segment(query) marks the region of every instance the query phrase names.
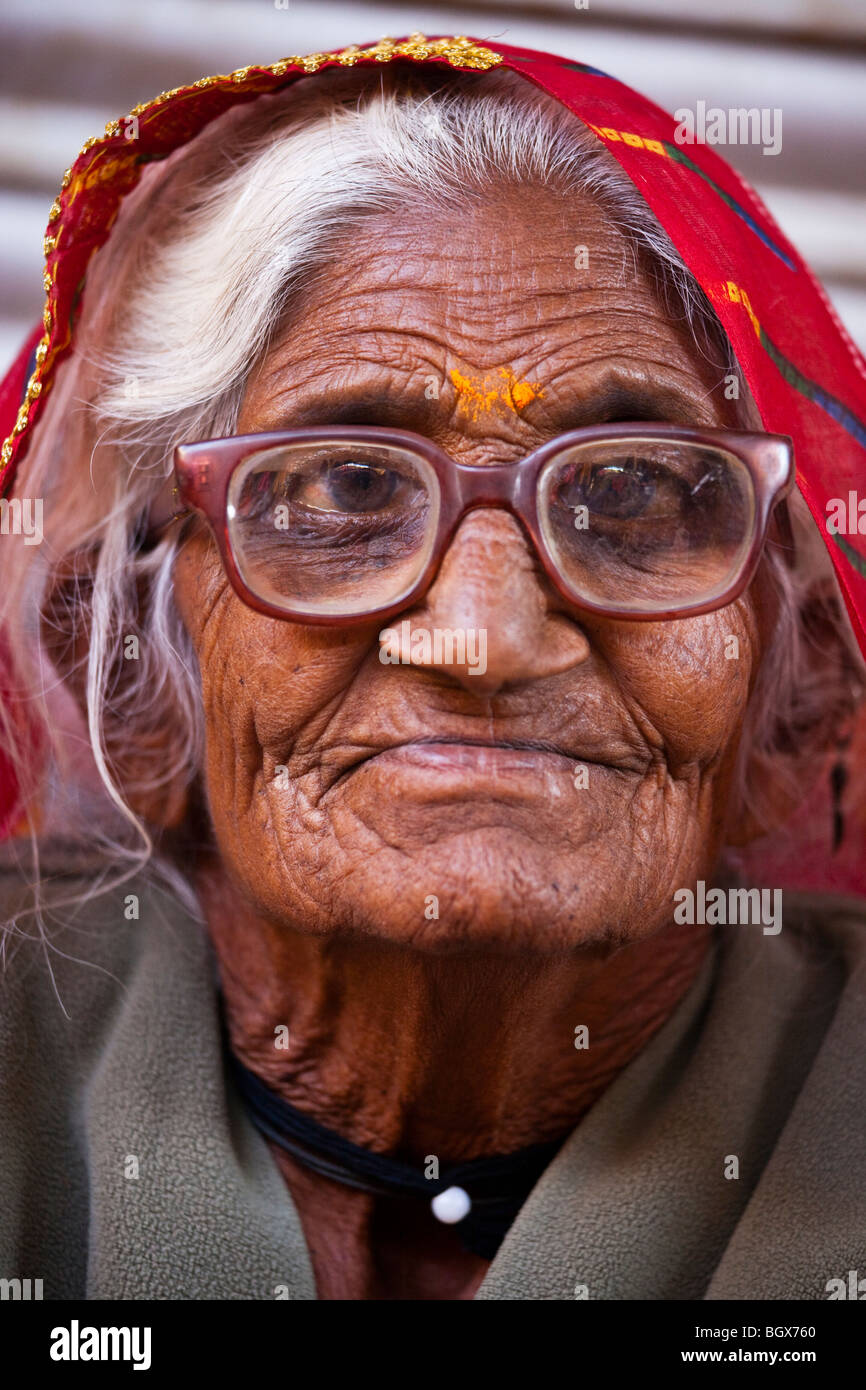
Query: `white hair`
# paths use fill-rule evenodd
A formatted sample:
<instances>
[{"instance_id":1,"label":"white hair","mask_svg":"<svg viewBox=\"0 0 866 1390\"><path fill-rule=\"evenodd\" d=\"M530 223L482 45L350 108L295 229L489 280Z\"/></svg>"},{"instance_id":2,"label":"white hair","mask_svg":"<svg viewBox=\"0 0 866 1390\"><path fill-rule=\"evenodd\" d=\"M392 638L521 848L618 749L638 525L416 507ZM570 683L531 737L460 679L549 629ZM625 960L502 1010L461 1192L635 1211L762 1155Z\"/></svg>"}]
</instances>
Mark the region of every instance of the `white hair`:
<instances>
[{"instance_id":1,"label":"white hair","mask_svg":"<svg viewBox=\"0 0 866 1390\"><path fill-rule=\"evenodd\" d=\"M0 625L15 655L18 695L41 726L41 739L22 738L19 715L6 712L2 740L28 805L38 805L47 827L66 824L99 841L117 877L137 871L154 853L151 831L134 812L128 782L122 788L112 766L106 729L123 727L132 748L169 723L180 732L164 762L141 774L136 788L154 794L200 780L203 758L203 718L196 658L173 601L174 536L167 535L149 549L141 544L144 519L170 473L173 447L181 441L232 434L248 378L304 284L336 254L341 242L368 213L399 212L407 203L455 207L494 184L542 185L594 198L623 233L631 256L650 270L668 314L692 333L696 353L713 349L725 372L740 373L712 307L653 214L601 142L561 105L511 73L476 75L393 69L322 74L228 112L165 162L147 167L138 188L127 197L107 243L93 259L73 353L63 366L21 472L16 491L44 498L46 540L41 547L16 546L5 556ZM782 730L801 730L847 701L837 663L818 673L805 656L804 596L835 582L816 528L796 499L798 542L793 563L771 544L763 560L778 594L778 626L762 666L748 719L748 750L772 758ZM70 762L68 741L55 726L48 697L53 680L46 621L77 644L75 677L84 696L90 749L100 780L95 800ZM174 890L194 901L187 877L164 856L155 857ZM139 636L141 659L119 674L124 636ZM761 427L742 382L741 425ZM854 642L837 603L834 611L849 647ZM76 569L74 556L93 558Z\"/></svg>"}]
</instances>

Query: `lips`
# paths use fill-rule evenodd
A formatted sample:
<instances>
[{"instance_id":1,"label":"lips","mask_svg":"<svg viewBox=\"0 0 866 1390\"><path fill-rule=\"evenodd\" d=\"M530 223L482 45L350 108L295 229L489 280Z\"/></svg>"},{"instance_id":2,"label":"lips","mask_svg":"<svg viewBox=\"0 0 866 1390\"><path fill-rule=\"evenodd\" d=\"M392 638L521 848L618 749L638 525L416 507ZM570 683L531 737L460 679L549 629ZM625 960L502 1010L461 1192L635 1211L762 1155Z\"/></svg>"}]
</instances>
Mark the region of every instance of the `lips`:
<instances>
[{"instance_id":1,"label":"lips","mask_svg":"<svg viewBox=\"0 0 866 1390\"><path fill-rule=\"evenodd\" d=\"M411 741L393 746L373 755L374 758L395 757L431 766L448 765L483 766L486 761L496 765L532 768L538 766L540 759L551 760L571 769L576 759L558 748L534 741L449 739L444 737Z\"/></svg>"},{"instance_id":2,"label":"lips","mask_svg":"<svg viewBox=\"0 0 866 1390\"><path fill-rule=\"evenodd\" d=\"M528 740L488 740L445 737L411 740L372 751L344 770L334 785L370 763L389 764L407 769L414 768L431 772L499 776L511 774L536 774L565 773L570 776L580 759L551 744Z\"/></svg>"},{"instance_id":3,"label":"lips","mask_svg":"<svg viewBox=\"0 0 866 1390\"><path fill-rule=\"evenodd\" d=\"M545 781L552 796L559 796L580 765L597 769L597 774L630 780L644 778L659 754L622 720L610 729L618 711L595 702L571 709L524 708L515 714L488 719L460 717L462 711L438 709L423 711L423 717L406 718L415 711L377 711L383 727L373 736L367 710L350 708L343 707L338 726L329 726L326 746L316 740L303 750L283 751L278 761L292 765L292 776L313 778L318 785L317 800L327 796L368 765L371 777L377 767L406 779L414 771L430 788L450 786L454 793L497 779L504 786L508 778L526 794L533 774L539 791ZM532 736L541 721L550 724L550 738ZM431 734L430 725L442 731Z\"/></svg>"}]
</instances>

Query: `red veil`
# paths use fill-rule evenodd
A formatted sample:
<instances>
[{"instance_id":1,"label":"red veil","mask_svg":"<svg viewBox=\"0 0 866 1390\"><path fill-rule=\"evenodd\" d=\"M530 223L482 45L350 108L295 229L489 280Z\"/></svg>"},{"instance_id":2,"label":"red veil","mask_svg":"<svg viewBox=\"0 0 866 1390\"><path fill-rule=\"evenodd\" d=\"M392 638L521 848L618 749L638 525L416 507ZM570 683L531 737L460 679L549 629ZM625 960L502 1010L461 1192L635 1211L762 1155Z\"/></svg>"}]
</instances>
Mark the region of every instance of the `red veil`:
<instances>
[{"instance_id":1,"label":"red veil","mask_svg":"<svg viewBox=\"0 0 866 1390\"><path fill-rule=\"evenodd\" d=\"M624 84L590 65L493 41L415 36L402 40L284 59L267 67L250 66L161 94L107 127L104 135L88 140L66 175L52 208L44 243L46 303L42 326L33 334L0 388L0 495L7 494L18 474L18 492L26 492L26 451L44 401L72 342L90 256L106 241L122 198L134 187L145 164L165 157L230 107L291 85L298 77L336 66L374 65L398 60L482 72L508 67L559 100L591 128L614 155L664 227L712 303L732 344L767 431L789 435L794 441L798 485L827 546L857 638L866 654L866 532L836 533L826 525L833 503L854 493L866 500L866 372L864 362L809 268L781 232L751 187L707 145L677 143L675 118ZM866 890L866 867L860 863L866 814L848 839L848 849L829 864L829 803L821 827L812 798L808 828L803 824L783 863L765 857L760 863L776 883ZM852 759L866 750L862 731L851 750Z\"/></svg>"}]
</instances>

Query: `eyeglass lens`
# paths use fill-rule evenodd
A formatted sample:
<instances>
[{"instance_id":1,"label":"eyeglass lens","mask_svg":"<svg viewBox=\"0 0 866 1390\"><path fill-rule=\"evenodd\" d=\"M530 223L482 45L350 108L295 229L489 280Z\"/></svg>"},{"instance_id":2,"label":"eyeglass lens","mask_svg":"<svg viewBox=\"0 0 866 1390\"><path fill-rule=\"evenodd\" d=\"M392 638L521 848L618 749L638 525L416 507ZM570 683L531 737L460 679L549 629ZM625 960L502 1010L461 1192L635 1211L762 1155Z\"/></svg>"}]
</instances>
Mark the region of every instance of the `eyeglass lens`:
<instances>
[{"instance_id":1,"label":"eyeglass lens","mask_svg":"<svg viewBox=\"0 0 866 1390\"><path fill-rule=\"evenodd\" d=\"M435 473L424 458L394 446L344 441L292 444L253 455L238 466L230 483L228 503L229 535L237 566L248 587L262 599L301 611L347 614L388 606L410 591L430 559L439 520L439 488Z\"/></svg>"},{"instance_id":2,"label":"eyeglass lens","mask_svg":"<svg viewBox=\"0 0 866 1390\"><path fill-rule=\"evenodd\" d=\"M687 442L633 437L625 440L576 445L546 464L539 479L538 514L542 535L568 588L585 601L627 612L651 612L703 604L724 592L735 582L750 552L756 507L751 475L743 463L725 450Z\"/></svg>"}]
</instances>

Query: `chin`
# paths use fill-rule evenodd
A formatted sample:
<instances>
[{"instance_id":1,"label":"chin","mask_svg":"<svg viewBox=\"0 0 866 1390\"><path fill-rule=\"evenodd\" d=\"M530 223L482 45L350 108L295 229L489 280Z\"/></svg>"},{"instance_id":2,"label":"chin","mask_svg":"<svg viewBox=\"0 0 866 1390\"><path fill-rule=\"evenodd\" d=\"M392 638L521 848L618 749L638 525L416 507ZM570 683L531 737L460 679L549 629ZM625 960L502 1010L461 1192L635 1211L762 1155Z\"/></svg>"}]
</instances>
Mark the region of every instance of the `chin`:
<instances>
[{"instance_id":1,"label":"chin","mask_svg":"<svg viewBox=\"0 0 866 1390\"><path fill-rule=\"evenodd\" d=\"M600 885L597 845L587 844L584 854L557 839L552 831L539 837L537 821L534 837L511 826L465 830L419 847L392 843L359 866L348 879L322 883L322 928L326 933L376 939L431 954L470 953L474 951L550 955L576 951L607 955L639 933L622 925L626 866L609 877L616 890Z\"/></svg>"}]
</instances>

